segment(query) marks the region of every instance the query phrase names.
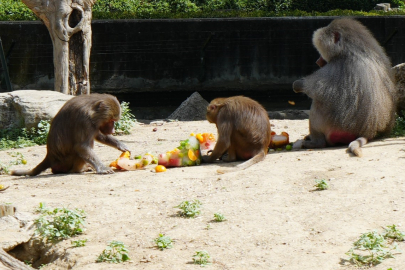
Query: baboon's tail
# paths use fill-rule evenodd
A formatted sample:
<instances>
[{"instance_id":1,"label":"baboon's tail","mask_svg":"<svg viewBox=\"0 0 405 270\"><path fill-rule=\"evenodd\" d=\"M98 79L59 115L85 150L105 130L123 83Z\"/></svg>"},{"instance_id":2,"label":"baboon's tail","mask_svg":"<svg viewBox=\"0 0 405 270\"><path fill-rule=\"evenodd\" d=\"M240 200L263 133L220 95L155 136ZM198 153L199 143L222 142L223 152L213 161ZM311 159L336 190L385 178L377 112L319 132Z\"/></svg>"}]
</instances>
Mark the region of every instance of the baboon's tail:
<instances>
[{"instance_id":1,"label":"baboon's tail","mask_svg":"<svg viewBox=\"0 0 405 270\"><path fill-rule=\"evenodd\" d=\"M263 151L262 151L250 159L234 167L218 169L217 172L221 174L223 174L229 172L233 172L246 169L247 168L265 159L266 153Z\"/></svg>"},{"instance_id":2,"label":"baboon's tail","mask_svg":"<svg viewBox=\"0 0 405 270\"><path fill-rule=\"evenodd\" d=\"M367 138L361 137L360 137L353 141L351 142L348 147L350 152L359 157L362 157L362 152L361 147L365 145L368 141Z\"/></svg>"},{"instance_id":3,"label":"baboon's tail","mask_svg":"<svg viewBox=\"0 0 405 270\"><path fill-rule=\"evenodd\" d=\"M46 158L39 164L34 168L31 170L27 170L23 169L15 170L11 171L11 175L21 176L24 175L34 176L39 174L43 171L50 167L51 167L48 157L44 157Z\"/></svg>"}]
</instances>

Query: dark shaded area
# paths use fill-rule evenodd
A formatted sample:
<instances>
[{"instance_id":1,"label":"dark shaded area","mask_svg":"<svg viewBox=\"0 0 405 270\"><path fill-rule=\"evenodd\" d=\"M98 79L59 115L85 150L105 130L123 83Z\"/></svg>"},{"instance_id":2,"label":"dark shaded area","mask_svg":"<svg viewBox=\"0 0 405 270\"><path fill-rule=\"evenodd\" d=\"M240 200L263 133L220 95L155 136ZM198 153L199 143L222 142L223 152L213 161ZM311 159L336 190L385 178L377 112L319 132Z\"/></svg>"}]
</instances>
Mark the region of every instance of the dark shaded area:
<instances>
[{"instance_id":1,"label":"dark shaded area","mask_svg":"<svg viewBox=\"0 0 405 270\"><path fill-rule=\"evenodd\" d=\"M172 112L188 97L197 90L208 102L215 97L237 95L242 94L257 100L265 105L268 110L299 108L301 101L309 105L308 98L292 92L292 81L311 73L318 68L315 62L319 56L312 44L312 35L315 30L330 23L336 17L284 17L280 18L190 19L168 20L100 20L92 22L93 38L93 45L91 53L90 74L92 92L104 92L113 94L146 112L149 107L154 107L151 111L164 114L165 109L170 110L166 116ZM0 22L0 30L5 48L9 48L14 39L16 45L9 59L10 76L15 89L53 89L53 73L52 44L46 27L39 22ZM380 43L384 46L394 65L405 62L405 16L391 16L389 17L359 17L358 20L368 27ZM295 107L288 104L288 100L296 101Z\"/></svg>"}]
</instances>

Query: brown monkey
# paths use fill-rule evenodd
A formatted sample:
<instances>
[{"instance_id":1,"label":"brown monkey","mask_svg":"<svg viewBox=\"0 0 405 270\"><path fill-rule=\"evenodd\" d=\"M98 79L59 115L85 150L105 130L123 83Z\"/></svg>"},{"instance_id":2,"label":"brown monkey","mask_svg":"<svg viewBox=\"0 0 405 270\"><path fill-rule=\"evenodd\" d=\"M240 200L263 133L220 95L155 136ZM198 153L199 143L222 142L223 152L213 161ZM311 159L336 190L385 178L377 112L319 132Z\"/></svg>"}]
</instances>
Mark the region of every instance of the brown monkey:
<instances>
[{"instance_id":1,"label":"brown monkey","mask_svg":"<svg viewBox=\"0 0 405 270\"><path fill-rule=\"evenodd\" d=\"M120 120L120 105L118 101L114 96L106 94L91 94L78 96L68 100L52 120L47 140L47 154L44 160L32 170L18 170L12 171L12 175L28 175L32 176L37 175L46 169L50 167L54 174L61 173L79 173L86 169L88 164L95 169L96 173L101 174L113 173L112 169L103 165L96 155L93 150L94 140L116 148L121 151L129 151L127 146L115 138L111 135L114 131L114 122Z\"/></svg>"},{"instance_id":2,"label":"brown monkey","mask_svg":"<svg viewBox=\"0 0 405 270\"><path fill-rule=\"evenodd\" d=\"M213 162L217 159L222 157L222 160L228 162L239 160L249 160L230 169L219 169L218 172L222 173L244 169L264 159L267 153L271 138L271 130L268 115L265 109L257 102L249 98L240 96L225 98L217 98L211 101L207 108L206 116L208 121L216 124L218 133L218 140L211 154L203 157L203 162Z\"/></svg>"},{"instance_id":3,"label":"brown monkey","mask_svg":"<svg viewBox=\"0 0 405 270\"><path fill-rule=\"evenodd\" d=\"M396 101L396 90L390 61L383 49L365 26L353 19L347 18L333 20L328 26L316 30L313 35L313 43L321 56L316 63L322 68L308 76L294 82L293 87L294 92L303 92L313 99L309 118L310 126L310 134L295 143L293 148L319 148L341 144L349 144L349 150L357 156L362 156L361 147L378 134L389 133L392 129L395 121Z\"/></svg>"}]
</instances>

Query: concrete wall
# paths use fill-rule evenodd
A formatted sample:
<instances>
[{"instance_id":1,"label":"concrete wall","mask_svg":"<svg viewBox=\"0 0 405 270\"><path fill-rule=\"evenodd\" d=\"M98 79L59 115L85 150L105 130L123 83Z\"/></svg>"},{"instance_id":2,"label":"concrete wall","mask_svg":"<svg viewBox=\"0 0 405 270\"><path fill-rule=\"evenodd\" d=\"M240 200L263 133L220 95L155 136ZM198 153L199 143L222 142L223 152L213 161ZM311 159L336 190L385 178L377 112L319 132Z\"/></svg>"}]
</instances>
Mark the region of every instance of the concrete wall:
<instances>
[{"instance_id":1,"label":"concrete wall","mask_svg":"<svg viewBox=\"0 0 405 270\"><path fill-rule=\"evenodd\" d=\"M291 83L296 79L306 75L317 69L315 62L319 55L311 44L312 34L316 29L327 25L334 17L287 17L283 18L210 19L164 20L143 20L93 21L93 47L91 53L91 83L93 92L132 93L183 91L190 93L197 91L201 93L220 90L224 92L235 91L264 91L268 94L287 91L291 92ZM15 45L9 58L9 72L15 89L53 89L53 68L52 45L47 29L41 22L0 22L0 34L6 54L14 40ZM405 62L405 16L392 16L390 17L359 17L359 21L366 25L385 48L394 65Z\"/></svg>"}]
</instances>

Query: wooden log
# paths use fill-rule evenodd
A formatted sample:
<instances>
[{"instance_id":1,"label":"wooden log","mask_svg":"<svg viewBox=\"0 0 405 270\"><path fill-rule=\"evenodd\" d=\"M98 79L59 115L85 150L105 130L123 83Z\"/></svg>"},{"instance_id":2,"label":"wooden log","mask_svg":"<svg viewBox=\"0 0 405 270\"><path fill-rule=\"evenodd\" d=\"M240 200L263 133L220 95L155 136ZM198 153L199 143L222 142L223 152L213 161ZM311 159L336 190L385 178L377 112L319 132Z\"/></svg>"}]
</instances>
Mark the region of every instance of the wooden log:
<instances>
[{"instance_id":1,"label":"wooden log","mask_svg":"<svg viewBox=\"0 0 405 270\"><path fill-rule=\"evenodd\" d=\"M16 209L17 208L12 205L8 204L1 204L0 207L0 217L7 216L9 215L14 216Z\"/></svg>"},{"instance_id":2,"label":"wooden log","mask_svg":"<svg viewBox=\"0 0 405 270\"><path fill-rule=\"evenodd\" d=\"M35 269L29 266L15 258L10 255L2 249L0 247L0 269L25 270L31 270Z\"/></svg>"}]
</instances>

